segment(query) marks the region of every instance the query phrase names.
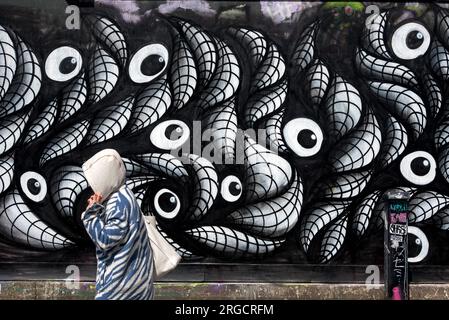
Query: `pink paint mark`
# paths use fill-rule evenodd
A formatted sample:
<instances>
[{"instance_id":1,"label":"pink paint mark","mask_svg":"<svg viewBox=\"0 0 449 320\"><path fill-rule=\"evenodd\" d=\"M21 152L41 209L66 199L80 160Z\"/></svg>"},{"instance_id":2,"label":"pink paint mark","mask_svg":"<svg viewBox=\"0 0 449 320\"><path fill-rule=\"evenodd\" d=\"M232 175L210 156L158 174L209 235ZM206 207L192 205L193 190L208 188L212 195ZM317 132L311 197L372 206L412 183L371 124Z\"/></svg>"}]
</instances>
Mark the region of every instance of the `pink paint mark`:
<instances>
[{"instance_id":1,"label":"pink paint mark","mask_svg":"<svg viewBox=\"0 0 449 320\"><path fill-rule=\"evenodd\" d=\"M392 290L392 300L402 300L400 287L394 287Z\"/></svg>"},{"instance_id":2,"label":"pink paint mark","mask_svg":"<svg viewBox=\"0 0 449 320\"><path fill-rule=\"evenodd\" d=\"M397 213L399 214L394 214L390 215L390 219L393 224L398 222L403 223L405 223L407 219L407 213Z\"/></svg>"},{"instance_id":3,"label":"pink paint mark","mask_svg":"<svg viewBox=\"0 0 449 320\"><path fill-rule=\"evenodd\" d=\"M121 0L95 0L95 4L108 5L117 9L120 13L122 18L125 22L132 23L138 23L142 18L139 12L140 8L136 0L129 0L125 1Z\"/></svg>"}]
</instances>

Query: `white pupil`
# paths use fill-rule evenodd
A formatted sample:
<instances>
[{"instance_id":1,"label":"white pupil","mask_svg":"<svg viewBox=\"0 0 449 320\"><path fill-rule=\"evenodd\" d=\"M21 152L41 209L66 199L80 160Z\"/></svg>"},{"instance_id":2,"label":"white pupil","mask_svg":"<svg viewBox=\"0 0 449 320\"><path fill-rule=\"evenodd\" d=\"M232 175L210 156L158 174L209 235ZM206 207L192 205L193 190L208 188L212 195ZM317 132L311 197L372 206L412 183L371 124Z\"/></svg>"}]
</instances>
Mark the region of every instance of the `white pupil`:
<instances>
[{"instance_id":1,"label":"white pupil","mask_svg":"<svg viewBox=\"0 0 449 320\"><path fill-rule=\"evenodd\" d=\"M424 160L423 163L423 165L427 167L428 165L429 167L429 161L428 160Z\"/></svg>"},{"instance_id":2,"label":"white pupil","mask_svg":"<svg viewBox=\"0 0 449 320\"><path fill-rule=\"evenodd\" d=\"M235 186L236 190L240 190L241 188L239 184L238 184Z\"/></svg>"},{"instance_id":3,"label":"white pupil","mask_svg":"<svg viewBox=\"0 0 449 320\"><path fill-rule=\"evenodd\" d=\"M313 134L312 136L311 134L311 139L314 140L318 139L317 138L315 134Z\"/></svg>"}]
</instances>

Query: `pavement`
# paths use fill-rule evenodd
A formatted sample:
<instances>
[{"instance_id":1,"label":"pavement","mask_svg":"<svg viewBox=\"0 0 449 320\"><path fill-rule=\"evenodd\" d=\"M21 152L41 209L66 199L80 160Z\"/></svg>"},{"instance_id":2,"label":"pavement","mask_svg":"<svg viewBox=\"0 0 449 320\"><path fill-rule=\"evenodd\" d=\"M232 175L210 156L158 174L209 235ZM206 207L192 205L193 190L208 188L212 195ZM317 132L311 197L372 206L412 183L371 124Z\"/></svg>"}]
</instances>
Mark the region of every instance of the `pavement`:
<instances>
[{"instance_id":1,"label":"pavement","mask_svg":"<svg viewBox=\"0 0 449 320\"><path fill-rule=\"evenodd\" d=\"M300 257L285 256L257 261L225 261L213 258L205 258L199 261L183 262L173 271L156 282L156 299L190 299L194 300L217 299L259 299L384 299L384 293L381 261L372 261L378 264L310 264ZM8 247L0 243L0 299L93 299L95 294L95 284L96 262L95 257L91 249L51 253L22 250ZM411 265L410 299L449 299L449 268L445 265L424 265Z\"/></svg>"}]
</instances>

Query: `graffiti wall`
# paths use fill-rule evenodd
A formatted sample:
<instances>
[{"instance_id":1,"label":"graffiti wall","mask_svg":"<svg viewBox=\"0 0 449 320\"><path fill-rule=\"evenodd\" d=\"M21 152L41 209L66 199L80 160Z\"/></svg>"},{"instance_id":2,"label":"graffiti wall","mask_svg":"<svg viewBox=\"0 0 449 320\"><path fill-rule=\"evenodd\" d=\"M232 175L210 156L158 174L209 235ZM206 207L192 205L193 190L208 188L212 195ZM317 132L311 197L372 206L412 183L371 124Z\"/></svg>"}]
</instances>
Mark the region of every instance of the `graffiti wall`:
<instances>
[{"instance_id":1,"label":"graffiti wall","mask_svg":"<svg viewBox=\"0 0 449 320\"><path fill-rule=\"evenodd\" d=\"M0 9L0 232L2 248L18 253L91 249L91 244L79 220L91 191L81 169L82 163L102 148L114 148L123 156L127 174L126 184L134 191L144 214L156 215L160 231L186 261L211 257L244 261L274 259L279 256L299 256L304 263L359 262L382 254L382 241L384 193L394 190L405 190L411 194L409 223L419 231L410 242L418 263L448 264L449 227L449 8L442 5L345 2L327 3L309 2L103 1L79 7L59 2L46 2L46 7L31 4L3 3Z\"/></svg>"}]
</instances>

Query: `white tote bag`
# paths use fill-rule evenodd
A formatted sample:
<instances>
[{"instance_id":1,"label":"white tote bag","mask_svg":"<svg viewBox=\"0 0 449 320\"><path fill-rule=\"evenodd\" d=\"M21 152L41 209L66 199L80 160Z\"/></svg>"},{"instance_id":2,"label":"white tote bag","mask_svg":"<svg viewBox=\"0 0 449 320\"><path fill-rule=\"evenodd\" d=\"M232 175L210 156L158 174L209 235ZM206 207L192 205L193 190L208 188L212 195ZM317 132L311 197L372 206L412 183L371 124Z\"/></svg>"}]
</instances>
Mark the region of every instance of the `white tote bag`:
<instances>
[{"instance_id":1,"label":"white tote bag","mask_svg":"<svg viewBox=\"0 0 449 320\"><path fill-rule=\"evenodd\" d=\"M153 253L154 264L155 270L155 275L156 279L159 279L166 274L176 268L180 261L181 257L176 251L174 247L169 243L165 239L160 233L157 228L157 224L155 216L147 216L143 215L147 229Z\"/></svg>"}]
</instances>

